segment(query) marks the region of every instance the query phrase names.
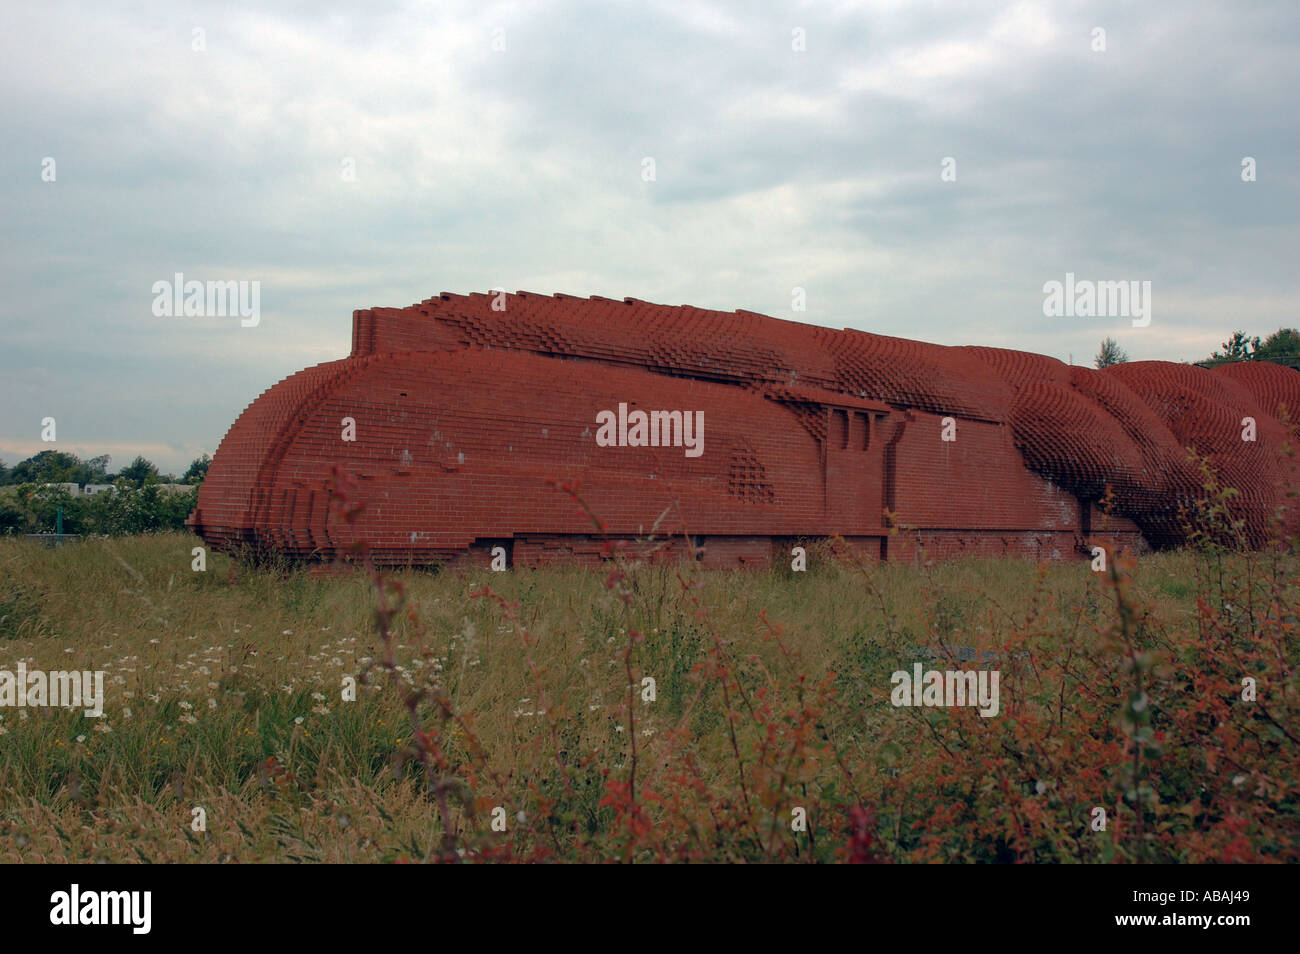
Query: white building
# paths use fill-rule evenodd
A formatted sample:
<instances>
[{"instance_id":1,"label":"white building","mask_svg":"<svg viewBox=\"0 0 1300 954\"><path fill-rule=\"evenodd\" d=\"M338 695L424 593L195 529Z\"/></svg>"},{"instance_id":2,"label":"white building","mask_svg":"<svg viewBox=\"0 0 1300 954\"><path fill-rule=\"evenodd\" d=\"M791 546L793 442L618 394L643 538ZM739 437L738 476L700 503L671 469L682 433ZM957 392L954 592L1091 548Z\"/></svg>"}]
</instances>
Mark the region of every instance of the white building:
<instances>
[{"instance_id":1,"label":"white building","mask_svg":"<svg viewBox=\"0 0 1300 954\"><path fill-rule=\"evenodd\" d=\"M75 483L45 483L43 488L61 488L65 490L72 496L78 496L80 492L79 484Z\"/></svg>"}]
</instances>

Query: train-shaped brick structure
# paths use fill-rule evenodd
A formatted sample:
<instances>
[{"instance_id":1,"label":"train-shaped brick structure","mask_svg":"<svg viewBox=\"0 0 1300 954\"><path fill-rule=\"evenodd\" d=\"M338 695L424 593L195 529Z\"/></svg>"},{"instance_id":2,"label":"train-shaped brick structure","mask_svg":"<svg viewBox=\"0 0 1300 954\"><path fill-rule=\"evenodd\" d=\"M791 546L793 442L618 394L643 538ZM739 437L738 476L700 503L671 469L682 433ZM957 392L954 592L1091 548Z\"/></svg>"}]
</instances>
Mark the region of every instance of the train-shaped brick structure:
<instances>
[{"instance_id":1,"label":"train-shaped brick structure","mask_svg":"<svg viewBox=\"0 0 1300 954\"><path fill-rule=\"evenodd\" d=\"M188 525L214 548L269 550L308 560L338 559L363 540L377 564L424 565L483 560L501 546L514 566L599 559L608 539L641 543L652 533L690 538L706 566L768 565L797 542L838 536L873 559L1015 554L1040 559L1072 558L1097 534L1134 547L1177 545L1185 535L1183 512L1202 492L1203 477L1188 450L1209 460L1224 484L1238 490L1234 505L1252 545L1265 542L1275 513L1298 529L1288 490L1299 483L1294 460L1285 454L1287 409L1300 407L1300 373L1278 365L1249 361L1212 368L1146 360L1095 370L1012 349L942 346L851 330L840 331L763 316L611 299L499 293L439 296L405 308L354 311L351 355L295 373L265 392L235 421L214 456ZM351 522L330 503L336 466L365 507ZM574 482L600 529L555 482Z\"/></svg>"}]
</instances>

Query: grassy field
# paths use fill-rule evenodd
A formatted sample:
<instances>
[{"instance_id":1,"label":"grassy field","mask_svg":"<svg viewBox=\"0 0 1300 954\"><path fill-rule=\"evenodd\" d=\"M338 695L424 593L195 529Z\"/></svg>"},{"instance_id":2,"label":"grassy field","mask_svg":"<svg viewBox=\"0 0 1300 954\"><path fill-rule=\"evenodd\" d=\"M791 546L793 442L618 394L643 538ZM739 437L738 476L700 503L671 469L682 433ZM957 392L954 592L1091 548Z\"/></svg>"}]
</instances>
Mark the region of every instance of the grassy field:
<instances>
[{"instance_id":1,"label":"grassy field","mask_svg":"<svg viewBox=\"0 0 1300 954\"><path fill-rule=\"evenodd\" d=\"M0 669L105 670L104 718L84 718L80 710L0 708L0 859L10 862L87 861L697 860L1042 862L1300 860L1295 558L1165 552L1097 574L1084 562L1039 566L1015 560L861 568L816 553L808 572L707 572L688 565L468 573L399 572L378 588L364 570L256 567L209 553L206 572L191 570L191 535L163 534L87 541L53 550L22 540L0 539ZM892 671L925 668L997 668L1002 682L999 715L986 719L970 708L895 708L890 701ZM403 602L376 625L378 599ZM1245 677L1256 680L1257 699L1242 699ZM354 701L344 699L345 676L358 680Z\"/></svg>"}]
</instances>

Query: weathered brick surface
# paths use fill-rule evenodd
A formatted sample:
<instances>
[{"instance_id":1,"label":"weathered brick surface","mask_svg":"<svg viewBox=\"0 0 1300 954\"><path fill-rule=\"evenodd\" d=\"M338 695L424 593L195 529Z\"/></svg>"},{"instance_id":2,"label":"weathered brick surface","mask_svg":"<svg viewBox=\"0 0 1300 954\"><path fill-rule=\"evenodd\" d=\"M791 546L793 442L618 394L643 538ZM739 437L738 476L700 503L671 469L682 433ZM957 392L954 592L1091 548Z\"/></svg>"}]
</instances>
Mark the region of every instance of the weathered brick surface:
<instances>
[{"instance_id":1,"label":"weathered brick surface","mask_svg":"<svg viewBox=\"0 0 1300 954\"><path fill-rule=\"evenodd\" d=\"M747 313L521 293L509 296L445 294L409 308L356 311L351 356L296 373L261 395L235 422L216 453L189 524L214 547L265 546L303 557L330 558L362 539L384 563L487 562L492 546L504 546L513 565L598 561L601 542L589 519L547 481L580 479L582 495L614 539L632 540L650 533L688 533L700 542L705 565L765 565L797 539L845 535L860 552L889 559L1008 553L1042 559L1071 557L1089 536L1103 532L1120 542L1166 544L1180 539L1178 508L1194 497L1201 482L1185 448L1207 454L1240 494L1240 510L1257 542L1297 473L1284 455L1280 406L1300 406L1300 373L1274 365L1233 364L1213 370L1159 362L1137 362L1101 371L1069 366L1042 356L998 349L940 346L854 331L841 332ZM597 446L598 411L630 408L704 413L703 454L690 458L681 447ZM340 522L329 506L328 474L336 464L357 481L367 507L355 525ZM1109 519L1095 507L1109 486L1116 502ZM1243 417L1255 418L1258 440L1241 441ZM356 420L356 441L343 441L343 417ZM889 538L885 509L906 532ZM656 558L679 556L686 548L676 543ZM956 440L940 439L950 417Z\"/></svg>"}]
</instances>

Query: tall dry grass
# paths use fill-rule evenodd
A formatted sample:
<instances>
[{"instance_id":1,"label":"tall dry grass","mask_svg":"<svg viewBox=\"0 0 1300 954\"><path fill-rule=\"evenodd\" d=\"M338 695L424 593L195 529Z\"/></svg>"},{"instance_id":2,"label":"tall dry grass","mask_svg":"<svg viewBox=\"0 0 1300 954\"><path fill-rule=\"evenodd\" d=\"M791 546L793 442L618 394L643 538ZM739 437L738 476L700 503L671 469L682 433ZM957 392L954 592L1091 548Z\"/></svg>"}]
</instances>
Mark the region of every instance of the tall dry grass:
<instances>
[{"instance_id":1,"label":"tall dry grass","mask_svg":"<svg viewBox=\"0 0 1300 954\"><path fill-rule=\"evenodd\" d=\"M189 534L95 540L55 549L0 539L0 668L103 669L109 675L104 720L48 709L0 709L0 858L10 861L114 860L193 861L563 860L1000 861L1297 860L1296 561L1277 551L1241 555L1212 548L1151 555L1101 575L1087 565L975 560L925 566L856 566L819 551L808 572L702 571L692 564L462 573L400 572L376 579L360 567L328 575L303 568L247 565L210 553L206 572L191 571ZM986 720L971 710L897 709L889 705L890 673L920 661L929 669L995 665L1002 674L1002 713ZM1240 700L1242 675L1258 678L1259 703ZM361 680L354 703L340 698L346 676ZM1106 830L1092 830L1095 808L1106 809ZM205 809L206 831L194 831L193 809Z\"/></svg>"}]
</instances>

